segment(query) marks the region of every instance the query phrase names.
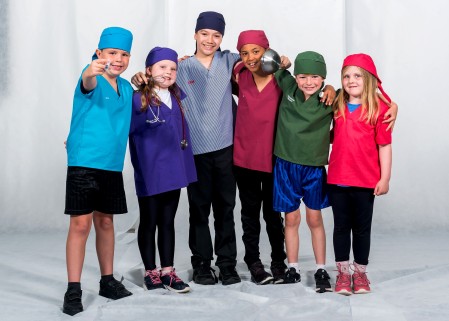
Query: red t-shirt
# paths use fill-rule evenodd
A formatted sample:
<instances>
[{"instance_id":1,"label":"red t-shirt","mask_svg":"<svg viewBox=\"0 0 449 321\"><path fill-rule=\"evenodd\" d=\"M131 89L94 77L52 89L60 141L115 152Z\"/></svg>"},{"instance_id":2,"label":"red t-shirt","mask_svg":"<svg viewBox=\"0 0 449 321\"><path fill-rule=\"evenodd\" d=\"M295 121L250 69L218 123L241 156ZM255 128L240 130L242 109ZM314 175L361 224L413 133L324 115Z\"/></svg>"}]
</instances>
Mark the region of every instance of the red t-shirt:
<instances>
[{"instance_id":1,"label":"red t-shirt","mask_svg":"<svg viewBox=\"0 0 449 321\"><path fill-rule=\"evenodd\" d=\"M282 93L274 78L267 84L261 92L257 89L251 72L245 69L239 73L239 99L237 111L234 140L234 164L241 167L254 170L271 173L273 168L273 151L276 121L278 108Z\"/></svg>"},{"instance_id":2,"label":"red t-shirt","mask_svg":"<svg viewBox=\"0 0 449 321\"><path fill-rule=\"evenodd\" d=\"M380 168L378 145L386 145L392 142L391 130L387 130L388 124L383 122L385 112L389 109L387 105L381 101L379 101L380 112L375 125L367 124L365 120L360 119L362 108L360 107L350 113L347 106L345 110L345 119L342 117L334 118L334 138L329 161L328 174L328 183L339 185L369 188L374 188L381 177Z\"/></svg>"}]
</instances>

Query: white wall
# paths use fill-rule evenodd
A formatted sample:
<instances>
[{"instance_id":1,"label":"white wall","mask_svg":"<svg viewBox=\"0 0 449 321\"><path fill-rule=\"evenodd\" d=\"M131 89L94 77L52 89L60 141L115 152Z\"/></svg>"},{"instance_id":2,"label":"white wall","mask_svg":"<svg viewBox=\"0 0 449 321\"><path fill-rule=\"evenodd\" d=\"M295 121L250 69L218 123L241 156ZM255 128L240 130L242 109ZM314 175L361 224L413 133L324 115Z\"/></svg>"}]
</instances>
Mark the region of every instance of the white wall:
<instances>
[{"instance_id":1,"label":"white wall","mask_svg":"<svg viewBox=\"0 0 449 321\"><path fill-rule=\"evenodd\" d=\"M129 28L134 34L131 64L123 76L129 79L134 72L142 69L147 52L156 45L169 46L177 50L180 55L194 53L193 35L196 19L200 11L215 10L224 14L227 24L222 48L234 50L239 32L246 29L264 29L270 41L271 47L293 59L301 51L314 50L323 54L327 62L329 76L327 82L339 88L339 69L346 54L361 52L369 53L375 61L385 90L400 106L399 118L394 131L393 170L390 193L376 200L375 220L378 227L406 231L425 229L449 229L449 174L445 166L449 148L449 129L445 126L449 113L447 98L449 62L449 45L447 41L449 22L443 17L449 8L449 2L442 0L417 1L385 0L323 0L311 1L289 0L280 1L254 0L163 1L149 0L96 0L0 0L1 12L5 9L8 20L0 25L7 26L7 36L0 32L4 67L0 85L8 90L0 90L0 231L23 230L66 230L67 218L63 215L65 191L66 156L63 143L69 130L73 91L81 69L89 62L103 28L113 25ZM119 229L126 229L138 216L131 168L128 156L124 170L130 214L116 219ZM181 215L187 215L187 204L183 196L180 208Z\"/></svg>"}]
</instances>

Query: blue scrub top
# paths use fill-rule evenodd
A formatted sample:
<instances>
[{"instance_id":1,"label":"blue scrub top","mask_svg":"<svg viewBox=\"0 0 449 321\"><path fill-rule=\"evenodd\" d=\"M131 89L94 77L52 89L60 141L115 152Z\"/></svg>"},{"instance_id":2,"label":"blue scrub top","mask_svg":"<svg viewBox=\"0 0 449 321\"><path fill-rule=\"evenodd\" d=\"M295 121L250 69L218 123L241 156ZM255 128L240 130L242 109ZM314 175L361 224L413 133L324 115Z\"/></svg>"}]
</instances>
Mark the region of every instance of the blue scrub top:
<instances>
[{"instance_id":1,"label":"blue scrub top","mask_svg":"<svg viewBox=\"0 0 449 321\"><path fill-rule=\"evenodd\" d=\"M129 82L120 77L117 77L118 94L105 78L101 76L97 76L97 85L95 89L85 95L81 90L81 83L82 79L81 76L75 90L71 123L69 135L67 141L68 166L79 166L114 171L122 171L123 169L130 124L132 99L133 90Z\"/></svg>"}]
</instances>

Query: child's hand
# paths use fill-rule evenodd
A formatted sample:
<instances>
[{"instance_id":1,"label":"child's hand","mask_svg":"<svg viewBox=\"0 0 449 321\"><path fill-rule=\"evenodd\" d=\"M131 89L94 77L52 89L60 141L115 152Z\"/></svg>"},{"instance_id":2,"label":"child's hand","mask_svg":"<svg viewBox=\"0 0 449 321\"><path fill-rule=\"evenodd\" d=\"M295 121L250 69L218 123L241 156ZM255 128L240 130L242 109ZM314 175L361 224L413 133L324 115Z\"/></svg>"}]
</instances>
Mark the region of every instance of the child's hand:
<instances>
[{"instance_id":1,"label":"child's hand","mask_svg":"<svg viewBox=\"0 0 449 321\"><path fill-rule=\"evenodd\" d=\"M375 189L374 190L374 195L378 196L383 195L388 193L389 189L389 183L387 180L383 180L381 179L376 185Z\"/></svg>"},{"instance_id":2,"label":"child's hand","mask_svg":"<svg viewBox=\"0 0 449 321\"><path fill-rule=\"evenodd\" d=\"M96 59L91 62L91 63L87 69L86 77L90 77L90 78L94 77L98 75L102 75L107 69L109 67L110 61L106 59Z\"/></svg>"},{"instance_id":3,"label":"child's hand","mask_svg":"<svg viewBox=\"0 0 449 321\"><path fill-rule=\"evenodd\" d=\"M236 83L238 84L239 76L240 71L244 68L244 65L242 61L237 61L234 66L232 76L232 80Z\"/></svg>"},{"instance_id":4,"label":"child's hand","mask_svg":"<svg viewBox=\"0 0 449 321\"><path fill-rule=\"evenodd\" d=\"M332 105L333 102L336 96L336 92L333 86L329 85L326 85L323 89L323 95L320 101L326 103L324 104L328 106Z\"/></svg>"},{"instance_id":5,"label":"child's hand","mask_svg":"<svg viewBox=\"0 0 449 321\"><path fill-rule=\"evenodd\" d=\"M279 66L280 69L287 69L291 67L291 63L288 57L285 56L281 56L281 62Z\"/></svg>"},{"instance_id":6,"label":"child's hand","mask_svg":"<svg viewBox=\"0 0 449 321\"><path fill-rule=\"evenodd\" d=\"M137 72L131 79L131 83L137 87L140 87L143 83L148 84L148 80L144 73L140 72Z\"/></svg>"},{"instance_id":7,"label":"child's hand","mask_svg":"<svg viewBox=\"0 0 449 321\"><path fill-rule=\"evenodd\" d=\"M189 58L191 57L187 55L183 55L185 56L178 58L178 62L180 62Z\"/></svg>"},{"instance_id":8,"label":"child's hand","mask_svg":"<svg viewBox=\"0 0 449 321\"><path fill-rule=\"evenodd\" d=\"M392 132L395 124L395 121L397 117L398 109L398 105L394 102L392 101L391 103L387 103L390 108L388 110L385 114L383 123L389 123L387 130L391 129Z\"/></svg>"}]
</instances>

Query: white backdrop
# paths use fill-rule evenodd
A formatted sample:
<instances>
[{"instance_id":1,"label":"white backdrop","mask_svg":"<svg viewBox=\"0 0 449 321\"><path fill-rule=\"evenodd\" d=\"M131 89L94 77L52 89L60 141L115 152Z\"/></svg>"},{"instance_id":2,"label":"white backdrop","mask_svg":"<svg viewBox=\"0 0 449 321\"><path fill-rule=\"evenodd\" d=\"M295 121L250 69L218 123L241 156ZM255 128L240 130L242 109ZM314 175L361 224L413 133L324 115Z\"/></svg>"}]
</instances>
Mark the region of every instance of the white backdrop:
<instances>
[{"instance_id":1,"label":"white backdrop","mask_svg":"<svg viewBox=\"0 0 449 321\"><path fill-rule=\"evenodd\" d=\"M0 0L1 79L0 84L0 231L66 230L69 222L63 214L65 189L66 154L63 143L69 130L73 91L81 69L89 62L103 28L114 25L130 29L134 35L131 63L124 76L128 79L143 67L147 52L156 45L173 47L181 55L194 53L194 25L199 12L209 10L220 11L225 17L227 25L222 48L234 50L239 32L246 29L264 29L270 41L271 47L293 59L299 51L314 50L324 54L328 68L328 82L338 88L340 65L347 54L365 52L373 57L386 91L400 106L399 118L394 131L393 156L393 172L389 194L376 200L375 219L377 228L407 231L449 229L449 203L448 190L449 172L446 168L449 144L447 123L449 108L447 101L449 61L449 45L447 39L449 23L443 14L449 10L449 4L446 0L410 1L392 0L319 0L315 1L219 0L198 1L178 0L96 0ZM131 166L128 155L124 171L130 214L115 221L123 231L138 217ZM187 217L188 207L183 194L179 215Z\"/></svg>"}]
</instances>

